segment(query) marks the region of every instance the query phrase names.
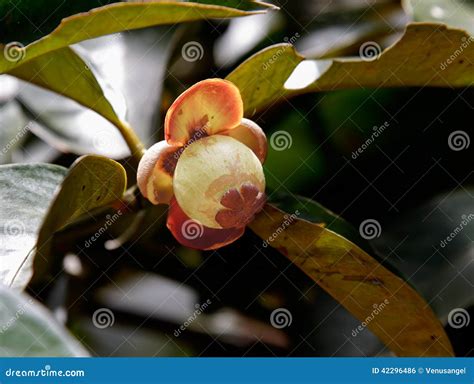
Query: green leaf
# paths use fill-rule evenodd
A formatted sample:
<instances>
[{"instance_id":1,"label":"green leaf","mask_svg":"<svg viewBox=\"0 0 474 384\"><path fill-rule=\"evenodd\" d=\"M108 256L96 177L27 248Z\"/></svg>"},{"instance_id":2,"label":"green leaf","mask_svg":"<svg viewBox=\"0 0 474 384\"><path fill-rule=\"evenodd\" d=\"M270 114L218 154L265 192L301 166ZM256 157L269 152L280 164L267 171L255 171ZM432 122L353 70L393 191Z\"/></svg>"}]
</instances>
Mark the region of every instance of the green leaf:
<instances>
[{"instance_id":1,"label":"green leaf","mask_svg":"<svg viewBox=\"0 0 474 384\"><path fill-rule=\"evenodd\" d=\"M171 24L214 18L227 18L245 16L265 12L274 6L262 2L244 1L226 1L224 6L217 5L177 1L169 1L165 2L157 1L117 3L93 9L88 12L75 15L63 19L60 25L51 33L21 49L14 51L9 55L0 56L0 73L8 72L19 65L24 64L42 55L88 39L126 30L138 29L151 26ZM231 8L238 5L238 8Z\"/></svg>"},{"instance_id":2,"label":"green leaf","mask_svg":"<svg viewBox=\"0 0 474 384\"><path fill-rule=\"evenodd\" d=\"M162 83L174 34L174 29L164 26L98 38L81 43L81 48L87 55L87 61L91 62L97 77L114 86L108 87L113 95L127 106L127 119L145 145L150 146L153 142L153 134L156 129L156 119L159 112L159 101ZM23 84L19 92L19 100L33 116L36 122L30 125L33 132L54 147L64 152L71 152L79 155L94 154L119 159L125 158L130 152L119 132L113 125L91 110L80 105L69 99L32 85Z\"/></svg>"},{"instance_id":3,"label":"green leaf","mask_svg":"<svg viewBox=\"0 0 474 384\"><path fill-rule=\"evenodd\" d=\"M279 44L266 48L255 54L245 61L227 76L227 80L233 82L239 89L243 98L245 115L250 116L262 109L271 106L282 98L289 95L289 91L284 88L284 84L294 70L304 59L290 44Z\"/></svg>"},{"instance_id":4,"label":"green leaf","mask_svg":"<svg viewBox=\"0 0 474 384\"><path fill-rule=\"evenodd\" d=\"M2 15L0 22L0 42L8 43L14 41L18 41L24 44L40 38L54 29L60 22L62 18L78 13L87 11L95 7L119 1L103 0L78 0L67 2L60 0L23 0L15 2L14 7L9 0L0 0L0 15Z\"/></svg>"},{"instance_id":5,"label":"green leaf","mask_svg":"<svg viewBox=\"0 0 474 384\"><path fill-rule=\"evenodd\" d=\"M29 127L30 131L52 147L64 153L72 153L78 155L92 154L104 156L114 159L123 159L130 155L130 150L117 128L99 115L91 110L79 105L72 100L30 84L23 82L18 99L30 118Z\"/></svg>"},{"instance_id":6,"label":"green leaf","mask_svg":"<svg viewBox=\"0 0 474 384\"><path fill-rule=\"evenodd\" d=\"M317 224L334 232L352 242L368 252L373 251L367 240L361 237L359 231L343 218L315 201L305 197L294 195L280 194L271 198L271 203L280 209L291 214L297 212L297 217Z\"/></svg>"},{"instance_id":7,"label":"green leaf","mask_svg":"<svg viewBox=\"0 0 474 384\"><path fill-rule=\"evenodd\" d=\"M0 73L7 73L70 98L102 115L120 130L133 155L139 156L144 150L132 129L128 126L107 99L104 89L84 61L68 45L96 37L126 30L138 29L155 25L171 24L213 18L239 17L264 12L273 6L266 4L247 1L241 3L239 9L213 5L183 2L164 2L146 1L148 2L118 3L94 9L89 12L68 17L50 34L24 47L14 43L10 46L0 46L4 54L0 56ZM228 4L236 3L232 1Z\"/></svg>"},{"instance_id":8,"label":"green leaf","mask_svg":"<svg viewBox=\"0 0 474 384\"><path fill-rule=\"evenodd\" d=\"M63 48L19 66L11 71L10 74L24 80L62 95L68 97L100 114L118 128L129 147L133 155L139 155L143 149L133 130L123 120L124 110L119 115L109 101L111 92L106 93L107 87L105 83L100 84L91 70L82 58L70 48ZM104 141L99 132L98 133L99 141Z\"/></svg>"},{"instance_id":9,"label":"green leaf","mask_svg":"<svg viewBox=\"0 0 474 384\"><path fill-rule=\"evenodd\" d=\"M252 115L258 111L271 106L282 99L311 92L329 91L338 89L425 86L450 87L464 87L474 84L474 72L471 67L474 60L474 38L462 30L449 28L442 24L409 24L402 38L377 57L369 57L369 53L361 59L305 60L290 44L278 44L265 49L252 56L226 77L240 88L244 103L246 116ZM379 49L378 45L371 45L376 53Z\"/></svg>"},{"instance_id":10,"label":"green leaf","mask_svg":"<svg viewBox=\"0 0 474 384\"><path fill-rule=\"evenodd\" d=\"M415 290L407 283L384 267L362 249L343 237L321 226L287 214L270 205L266 205L264 209L250 225L251 229L269 245L277 249L332 296L353 315L363 323L375 334L395 353L400 356L453 356L453 351L448 338L441 325L429 306Z\"/></svg>"},{"instance_id":11,"label":"green leaf","mask_svg":"<svg viewBox=\"0 0 474 384\"><path fill-rule=\"evenodd\" d=\"M64 96L68 97L89 108L97 112L115 125L122 125L121 118L116 112L107 98L102 87L97 80L94 74L89 68L85 61L70 48L64 48L47 55L43 56L17 67L10 72L10 74L31 83L50 90Z\"/></svg>"},{"instance_id":12,"label":"green leaf","mask_svg":"<svg viewBox=\"0 0 474 384\"><path fill-rule=\"evenodd\" d=\"M16 289L24 289L32 275L32 256L31 252L35 244L42 220L53 197L56 189L63 179L66 173L66 169L60 166L45 164L17 164L0 166L0 271L0 283Z\"/></svg>"},{"instance_id":13,"label":"green leaf","mask_svg":"<svg viewBox=\"0 0 474 384\"><path fill-rule=\"evenodd\" d=\"M441 22L451 26L463 29L474 35L474 3L470 0L403 0L402 3L406 11L415 21L426 22Z\"/></svg>"},{"instance_id":14,"label":"green leaf","mask_svg":"<svg viewBox=\"0 0 474 384\"><path fill-rule=\"evenodd\" d=\"M0 284L0 356L5 357L35 357L48 356L64 357L71 356L88 356L87 351L69 334L67 330L60 325L56 321L46 309L27 295L16 292L5 287Z\"/></svg>"},{"instance_id":15,"label":"green leaf","mask_svg":"<svg viewBox=\"0 0 474 384\"><path fill-rule=\"evenodd\" d=\"M121 199L125 190L127 183L126 173L122 165L113 160L101 156L88 155L80 158L73 164L62 183L44 220L38 236L34 266L35 280L48 278L57 270L58 264L52 252L52 242L54 233L60 230L80 216L97 208L108 206Z\"/></svg>"}]
</instances>

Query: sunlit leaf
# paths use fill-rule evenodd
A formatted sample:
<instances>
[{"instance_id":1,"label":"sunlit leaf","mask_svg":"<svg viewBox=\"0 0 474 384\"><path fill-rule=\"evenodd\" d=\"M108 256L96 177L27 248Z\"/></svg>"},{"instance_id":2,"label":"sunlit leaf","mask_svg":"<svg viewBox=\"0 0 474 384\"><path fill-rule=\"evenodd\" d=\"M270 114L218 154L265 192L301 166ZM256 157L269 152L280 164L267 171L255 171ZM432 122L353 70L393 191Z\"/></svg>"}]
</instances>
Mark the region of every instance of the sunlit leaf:
<instances>
[{"instance_id":1,"label":"sunlit leaf","mask_svg":"<svg viewBox=\"0 0 474 384\"><path fill-rule=\"evenodd\" d=\"M29 126L32 133L39 137L53 147L65 153L72 153L80 155L87 154L93 154L105 156L115 159L121 159L129 156L130 151L116 127L95 112L78 104L71 99L24 82L17 98L29 113L31 119Z\"/></svg>"},{"instance_id":2,"label":"sunlit leaf","mask_svg":"<svg viewBox=\"0 0 474 384\"><path fill-rule=\"evenodd\" d=\"M70 98L87 107L99 113L113 123L120 123L120 118L107 99L103 89L84 60L70 48L63 48L48 55L42 56L18 67L11 71L10 74L34 84Z\"/></svg>"},{"instance_id":3,"label":"sunlit leaf","mask_svg":"<svg viewBox=\"0 0 474 384\"><path fill-rule=\"evenodd\" d=\"M99 81L83 59L70 48L62 48L47 55L41 56L12 70L10 74L24 80L62 95L68 97L98 113L115 125L121 132L133 153L138 153L143 150L134 138L135 134L124 121L125 110L124 106L117 108L119 104L107 84ZM101 142L107 141L107 137L101 137L101 133L97 132L96 141ZM110 100L115 100L114 107Z\"/></svg>"},{"instance_id":4,"label":"sunlit leaf","mask_svg":"<svg viewBox=\"0 0 474 384\"><path fill-rule=\"evenodd\" d=\"M294 213L298 218L313 222L342 236L368 252L373 250L367 240L360 236L359 231L343 218L315 201L305 197L295 195L281 194L271 198L271 204L288 213Z\"/></svg>"},{"instance_id":5,"label":"sunlit leaf","mask_svg":"<svg viewBox=\"0 0 474 384\"><path fill-rule=\"evenodd\" d=\"M49 52L60 49L84 40L126 30L138 29L158 25L174 24L212 18L226 18L250 15L267 11L272 6L263 2L243 1L226 1L225 6L209 4L175 1L140 1L138 2L117 3L93 9L88 12L75 15L63 19L61 23L54 31L17 52L19 56L0 56L0 73L7 72L17 66L25 63Z\"/></svg>"},{"instance_id":6,"label":"sunlit leaf","mask_svg":"<svg viewBox=\"0 0 474 384\"><path fill-rule=\"evenodd\" d=\"M4 104L0 104L0 164L3 164L12 162L12 154L17 147L19 147L27 136L28 132L27 120L19 104L14 100L13 100Z\"/></svg>"},{"instance_id":7,"label":"sunlit leaf","mask_svg":"<svg viewBox=\"0 0 474 384\"><path fill-rule=\"evenodd\" d=\"M0 165L0 283L21 290L26 286L32 274L32 250L35 244L42 220L53 197L54 192L63 179L66 172L65 168L59 166L46 164Z\"/></svg>"},{"instance_id":8,"label":"sunlit leaf","mask_svg":"<svg viewBox=\"0 0 474 384\"><path fill-rule=\"evenodd\" d=\"M375 334L394 352L400 356L452 356L453 352L449 341L441 325L428 305L410 285L395 275L350 241L321 226L289 215L268 204L249 227L271 246L277 249L324 289L357 318Z\"/></svg>"},{"instance_id":9,"label":"sunlit leaf","mask_svg":"<svg viewBox=\"0 0 474 384\"><path fill-rule=\"evenodd\" d=\"M54 233L63 228L81 215L97 208L109 205L122 198L127 183L125 170L121 165L113 160L103 157L90 155L79 158L72 166L61 185L49 210L43 222L37 241L34 265L35 280L47 278L58 266L52 251L52 242Z\"/></svg>"},{"instance_id":10,"label":"sunlit leaf","mask_svg":"<svg viewBox=\"0 0 474 384\"><path fill-rule=\"evenodd\" d=\"M174 34L174 29L164 26L101 37L80 43L81 55L86 53L87 61L92 63L97 77L114 86L109 90L127 105L127 120L147 147L153 143L157 117L160 113L159 102L164 74ZM116 127L95 112L78 104L72 100L24 82L20 89L19 97L23 105L30 111L35 122L31 127L32 132L62 152L71 152L79 155L94 154L120 159L129 155L129 150Z\"/></svg>"},{"instance_id":11,"label":"sunlit leaf","mask_svg":"<svg viewBox=\"0 0 474 384\"><path fill-rule=\"evenodd\" d=\"M270 107L282 98L289 95L289 91L284 88L284 84L294 70L305 58L297 53L293 46L289 44L278 44L273 46L266 48L252 56L245 61L227 76L227 79L233 82L240 90L244 103L245 115L250 116L254 114L259 110Z\"/></svg>"},{"instance_id":12,"label":"sunlit leaf","mask_svg":"<svg viewBox=\"0 0 474 384\"><path fill-rule=\"evenodd\" d=\"M73 356L88 356L87 351L81 346L79 342L72 337L65 328L60 325L45 308L28 296L14 291L5 287L0 284L0 323L2 327L0 334L0 356L5 357L25 357L56 356L60 357Z\"/></svg>"},{"instance_id":13,"label":"sunlit leaf","mask_svg":"<svg viewBox=\"0 0 474 384\"><path fill-rule=\"evenodd\" d=\"M247 60L234 70L227 78L238 86L242 93L246 115L252 115L257 111L271 106L282 99L303 93L356 88L403 87L415 86L460 87L471 86L474 82L474 72L471 67L474 60L474 38L462 30L449 28L442 24L409 24L405 33L399 41L379 55L380 47L372 42L361 50L361 59L306 60L288 44L280 44L264 49Z\"/></svg>"},{"instance_id":14,"label":"sunlit leaf","mask_svg":"<svg viewBox=\"0 0 474 384\"><path fill-rule=\"evenodd\" d=\"M262 3L257 3L249 1L239 2L230 1L225 3L236 8L208 4L176 2L165 2L146 1L148 2L118 3L94 9L89 12L76 15L64 19L58 28L48 35L24 47L20 44L0 46L4 53L0 58L0 73L7 73L75 100L80 104L97 112L119 128L132 151L132 155L143 150L135 138L135 134L128 127L124 120L124 116L110 102L104 84L100 83L85 61L68 46L81 41L125 30L138 29L155 25L171 24L211 18L239 17L264 12L273 6Z\"/></svg>"}]
</instances>

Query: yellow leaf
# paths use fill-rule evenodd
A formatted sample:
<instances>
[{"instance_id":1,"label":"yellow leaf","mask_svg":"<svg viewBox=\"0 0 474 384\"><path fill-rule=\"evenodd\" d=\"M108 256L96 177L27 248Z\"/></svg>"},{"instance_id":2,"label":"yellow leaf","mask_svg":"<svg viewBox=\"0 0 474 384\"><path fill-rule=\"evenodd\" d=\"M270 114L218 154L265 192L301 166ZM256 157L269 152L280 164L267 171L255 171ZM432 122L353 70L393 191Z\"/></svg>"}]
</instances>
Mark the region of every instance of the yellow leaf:
<instances>
[{"instance_id":1,"label":"yellow leaf","mask_svg":"<svg viewBox=\"0 0 474 384\"><path fill-rule=\"evenodd\" d=\"M409 25L400 40L383 52L375 42L367 42L361 48L361 59L307 60L295 51L294 47L288 44L279 44L260 51L241 64L227 78L239 87L244 101L245 112L247 116L271 106L282 99L306 93L341 89L395 87L465 87L474 85L474 38L463 30L450 28L443 24L429 23L414 23Z\"/></svg>"},{"instance_id":2,"label":"yellow leaf","mask_svg":"<svg viewBox=\"0 0 474 384\"><path fill-rule=\"evenodd\" d=\"M398 356L453 356L453 351L449 340L442 326L424 299L408 284L350 241L316 224L296 218L289 220L287 214L270 205L266 205L264 209L250 226L255 233L283 254L332 296L361 322L362 329L366 326Z\"/></svg>"}]
</instances>

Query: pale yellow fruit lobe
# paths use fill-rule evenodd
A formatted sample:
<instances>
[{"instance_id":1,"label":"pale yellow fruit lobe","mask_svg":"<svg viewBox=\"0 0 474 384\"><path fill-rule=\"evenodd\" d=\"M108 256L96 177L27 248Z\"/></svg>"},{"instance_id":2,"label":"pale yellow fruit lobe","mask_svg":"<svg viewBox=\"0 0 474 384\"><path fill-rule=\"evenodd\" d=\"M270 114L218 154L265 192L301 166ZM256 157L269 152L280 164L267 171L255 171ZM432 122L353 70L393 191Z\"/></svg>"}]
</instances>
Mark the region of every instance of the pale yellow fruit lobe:
<instances>
[{"instance_id":1,"label":"pale yellow fruit lobe","mask_svg":"<svg viewBox=\"0 0 474 384\"><path fill-rule=\"evenodd\" d=\"M262 166L260 161L251 149L240 142L228 136L214 135L199 140L189 145L183 152L176 165L173 182L173 188L176 199L183 211L191 218L198 221L203 225L212 228L222 228L215 218L216 214L224 208L221 203L222 195L232 189L240 190L243 184L253 184L260 192L264 193L265 187L265 180Z\"/></svg>"}]
</instances>

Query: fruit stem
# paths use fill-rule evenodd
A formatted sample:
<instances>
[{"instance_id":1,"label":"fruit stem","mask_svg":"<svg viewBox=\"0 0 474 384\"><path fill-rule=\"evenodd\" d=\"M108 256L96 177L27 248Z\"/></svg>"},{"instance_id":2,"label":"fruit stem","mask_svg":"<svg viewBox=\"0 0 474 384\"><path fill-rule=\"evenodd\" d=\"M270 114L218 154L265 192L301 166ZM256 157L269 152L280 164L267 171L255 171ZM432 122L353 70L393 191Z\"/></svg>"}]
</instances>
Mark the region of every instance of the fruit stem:
<instances>
[{"instance_id":1,"label":"fruit stem","mask_svg":"<svg viewBox=\"0 0 474 384\"><path fill-rule=\"evenodd\" d=\"M132 158L138 163L139 163L142 157L145 152L145 147L133 129L128 123L121 121L115 121L114 124L116 125L130 150Z\"/></svg>"}]
</instances>

